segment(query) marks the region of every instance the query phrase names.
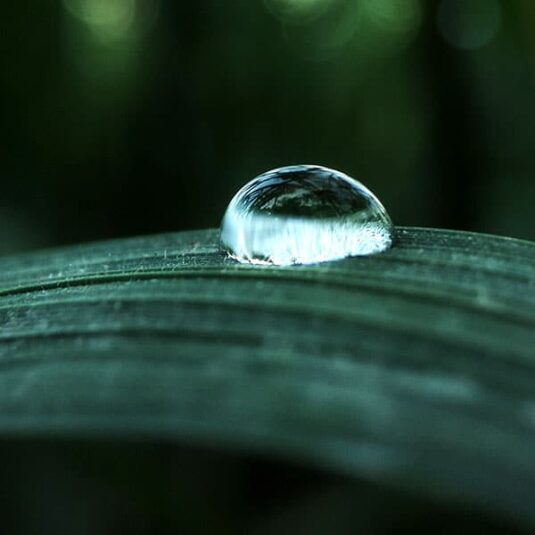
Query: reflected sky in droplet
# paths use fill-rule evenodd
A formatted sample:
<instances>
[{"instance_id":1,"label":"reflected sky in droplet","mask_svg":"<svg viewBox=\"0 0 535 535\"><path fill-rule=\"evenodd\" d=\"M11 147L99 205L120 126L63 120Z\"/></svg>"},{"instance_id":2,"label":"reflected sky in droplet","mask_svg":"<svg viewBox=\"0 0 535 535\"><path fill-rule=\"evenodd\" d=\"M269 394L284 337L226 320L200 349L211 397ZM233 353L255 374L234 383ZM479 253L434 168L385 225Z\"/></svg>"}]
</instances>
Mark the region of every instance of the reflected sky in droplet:
<instances>
[{"instance_id":1,"label":"reflected sky in droplet","mask_svg":"<svg viewBox=\"0 0 535 535\"><path fill-rule=\"evenodd\" d=\"M340 172L320 166L301 165L281 168L262 174L241 188L229 204L222 223L221 234L222 247L231 256L242 263L285 265L314 263L354 256L380 253L391 246L393 227L387 212L377 198L361 183Z\"/></svg>"}]
</instances>

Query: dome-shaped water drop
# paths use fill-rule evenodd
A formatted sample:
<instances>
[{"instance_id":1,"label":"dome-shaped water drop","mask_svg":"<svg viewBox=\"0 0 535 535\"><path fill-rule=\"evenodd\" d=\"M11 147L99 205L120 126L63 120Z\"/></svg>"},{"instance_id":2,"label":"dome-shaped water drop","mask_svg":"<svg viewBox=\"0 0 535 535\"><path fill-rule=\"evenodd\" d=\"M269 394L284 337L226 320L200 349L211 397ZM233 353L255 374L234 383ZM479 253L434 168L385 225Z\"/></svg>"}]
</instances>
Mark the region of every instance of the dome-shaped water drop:
<instances>
[{"instance_id":1,"label":"dome-shaped water drop","mask_svg":"<svg viewBox=\"0 0 535 535\"><path fill-rule=\"evenodd\" d=\"M230 203L223 219L221 231L221 242L223 249L239 262L280 265L307 264L344 258L350 256L375 254L388 249L392 243L393 225L385 209L377 198L361 183L338 171L315 165L297 165L272 170L257 177L240 189Z\"/></svg>"}]
</instances>

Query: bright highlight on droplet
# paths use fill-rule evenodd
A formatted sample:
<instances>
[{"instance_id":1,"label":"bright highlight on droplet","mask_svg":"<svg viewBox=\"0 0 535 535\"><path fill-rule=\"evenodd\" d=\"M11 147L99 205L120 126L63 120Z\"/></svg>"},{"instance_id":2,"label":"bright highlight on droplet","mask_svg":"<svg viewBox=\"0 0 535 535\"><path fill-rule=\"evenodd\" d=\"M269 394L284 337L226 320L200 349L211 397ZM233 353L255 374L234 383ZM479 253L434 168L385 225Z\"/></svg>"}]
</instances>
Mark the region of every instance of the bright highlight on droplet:
<instances>
[{"instance_id":1,"label":"bright highlight on droplet","mask_svg":"<svg viewBox=\"0 0 535 535\"><path fill-rule=\"evenodd\" d=\"M351 256L376 254L392 246L393 225L385 209L377 198L361 183L338 171L315 165L296 165L273 170L258 176L239 190L230 203L223 219L221 230L221 246L230 256L243 263L284 265L307 264L339 259Z\"/></svg>"}]
</instances>

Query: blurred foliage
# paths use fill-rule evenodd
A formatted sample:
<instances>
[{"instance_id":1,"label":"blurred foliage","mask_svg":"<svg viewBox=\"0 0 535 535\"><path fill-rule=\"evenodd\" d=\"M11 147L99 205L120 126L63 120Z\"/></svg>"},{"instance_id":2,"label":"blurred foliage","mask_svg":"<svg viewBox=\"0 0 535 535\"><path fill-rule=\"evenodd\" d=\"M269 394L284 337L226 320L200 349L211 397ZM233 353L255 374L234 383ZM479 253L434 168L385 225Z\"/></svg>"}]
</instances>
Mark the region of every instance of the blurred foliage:
<instances>
[{"instance_id":1,"label":"blurred foliage","mask_svg":"<svg viewBox=\"0 0 535 535\"><path fill-rule=\"evenodd\" d=\"M398 224L468 229L534 239L535 161L532 156L535 66L535 8L531 0L263 0L199 0L187 2L167 0L95 0L23 1L2 5L0 92L2 105L2 159L0 189L0 252L142 233L217 226L228 200L242 183L269 168L296 163L315 163L332 166L361 180L379 195Z\"/></svg>"}]
</instances>

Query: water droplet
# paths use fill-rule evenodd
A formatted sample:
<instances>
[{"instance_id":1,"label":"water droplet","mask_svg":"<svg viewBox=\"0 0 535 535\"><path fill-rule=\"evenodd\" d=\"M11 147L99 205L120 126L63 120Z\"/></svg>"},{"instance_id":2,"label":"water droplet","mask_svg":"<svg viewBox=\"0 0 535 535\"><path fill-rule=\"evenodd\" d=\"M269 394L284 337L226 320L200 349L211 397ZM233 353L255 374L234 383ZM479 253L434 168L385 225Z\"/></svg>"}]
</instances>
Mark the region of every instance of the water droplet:
<instances>
[{"instance_id":1,"label":"water droplet","mask_svg":"<svg viewBox=\"0 0 535 535\"><path fill-rule=\"evenodd\" d=\"M243 263L286 265L315 263L359 255L367 255L382 252L392 245L393 225L385 209L376 197L359 182L338 171L315 165L296 165L273 170L260 175L240 189L229 204L222 223L221 242L223 248L230 256Z\"/></svg>"}]
</instances>

